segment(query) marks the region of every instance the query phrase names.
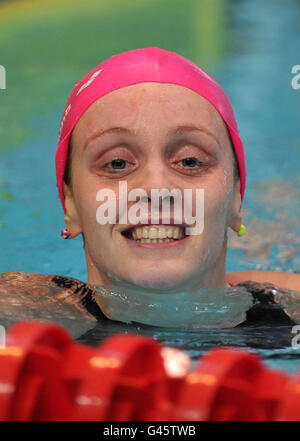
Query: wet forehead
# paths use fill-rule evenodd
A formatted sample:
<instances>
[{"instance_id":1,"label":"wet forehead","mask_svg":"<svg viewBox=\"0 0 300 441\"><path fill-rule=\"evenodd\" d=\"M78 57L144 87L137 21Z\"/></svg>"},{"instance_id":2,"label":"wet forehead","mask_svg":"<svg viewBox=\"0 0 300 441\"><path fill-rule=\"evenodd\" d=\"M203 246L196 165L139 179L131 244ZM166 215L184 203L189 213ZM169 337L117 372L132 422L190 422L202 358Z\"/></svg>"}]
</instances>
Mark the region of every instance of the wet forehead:
<instances>
[{"instance_id":1,"label":"wet forehead","mask_svg":"<svg viewBox=\"0 0 300 441\"><path fill-rule=\"evenodd\" d=\"M228 136L226 125L216 109L204 98L195 92L182 86L172 84L150 83L142 83L114 91L95 101L87 110L78 123L73 132L72 142L81 144L94 133L117 126L124 126L137 133L141 132L144 136L153 134L153 128L168 132L177 126L192 125L204 128L211 132L223 143Z\"/></svg>"}]
</instances>

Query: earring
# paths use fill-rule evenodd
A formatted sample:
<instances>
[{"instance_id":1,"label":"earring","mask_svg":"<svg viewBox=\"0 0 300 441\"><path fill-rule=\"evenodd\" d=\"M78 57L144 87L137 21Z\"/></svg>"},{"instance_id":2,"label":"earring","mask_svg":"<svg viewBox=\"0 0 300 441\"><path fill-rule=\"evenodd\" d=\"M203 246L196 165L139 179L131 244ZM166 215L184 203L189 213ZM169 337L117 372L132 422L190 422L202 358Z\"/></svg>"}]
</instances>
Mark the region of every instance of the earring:
<instances>
[{"instance_id":1,"label":"earring","mask_svg":"<svg viewBox=\"0 0 300 441\"><path fill-rule=\"evenodd\" d=\"M243 236L246 232L246 226L243 224L241 224L239 229L238 234L239 237Z\"/></svg>"},{"instance_id":2,"label":"earring","mask_svg":"<svg viewBox=\"0 0 300 441\"><path fill-rule=\"evenodd\" d=\"M66 227L61 233L61 237L64 239L69 239L71 235L71 233Z\"/></svg>"}]
</instances>

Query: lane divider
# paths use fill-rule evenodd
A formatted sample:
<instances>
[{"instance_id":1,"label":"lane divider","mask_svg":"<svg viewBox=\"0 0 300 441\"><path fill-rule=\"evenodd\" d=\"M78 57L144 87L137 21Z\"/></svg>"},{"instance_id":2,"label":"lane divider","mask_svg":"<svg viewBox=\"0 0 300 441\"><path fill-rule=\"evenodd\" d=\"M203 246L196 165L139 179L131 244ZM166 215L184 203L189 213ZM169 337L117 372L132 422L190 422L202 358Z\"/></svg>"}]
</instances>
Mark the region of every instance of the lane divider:
<instances>
[{"instance_id":1,"label":"lane divider","mask_svg":"<svg viewBox=\"0 0 300 441\"><path fill-rule=\"evenodd\" d=\"M242 350L229 347L217 348L208 351L191 370L188 364L183 372L182 362L187 353L163 346L153 339L132 334L117 334L107 339L96 348L75 343L64 328L56 324L34 321L17 323L8 329L6 336L6 347L0 349L0 420L17 421L45 420L126 421L134 420L197 421L258 421L300 420L300 371L295 377L270 369L263 364L259 357ZM172 366L172 370L168 370L167 366Z\"/></svg>"}]
</instances>

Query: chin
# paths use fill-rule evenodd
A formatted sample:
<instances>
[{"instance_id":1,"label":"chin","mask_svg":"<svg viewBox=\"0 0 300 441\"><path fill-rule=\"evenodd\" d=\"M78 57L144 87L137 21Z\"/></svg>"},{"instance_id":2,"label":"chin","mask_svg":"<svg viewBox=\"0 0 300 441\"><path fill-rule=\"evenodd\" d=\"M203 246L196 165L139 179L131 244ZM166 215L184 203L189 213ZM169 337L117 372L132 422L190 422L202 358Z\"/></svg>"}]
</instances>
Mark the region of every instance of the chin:
<instances>
[{"instance_id":1,"label":"chin","mask_svg":"<svg viewBox=\"0 0 300 441\"><path fill-rule=\"evenodd\" d=\"M159 271L160 274L152 275L145 276L134 277L129 281L142 288L154 289L161 290L174 290L176 291L183 288L186 284L187 280L190 280L189 276L183 277L179 277L178 273L174 273L174 275L170 275L168 272L161 273L163 272Z\"/></svg>"}]
</instances>

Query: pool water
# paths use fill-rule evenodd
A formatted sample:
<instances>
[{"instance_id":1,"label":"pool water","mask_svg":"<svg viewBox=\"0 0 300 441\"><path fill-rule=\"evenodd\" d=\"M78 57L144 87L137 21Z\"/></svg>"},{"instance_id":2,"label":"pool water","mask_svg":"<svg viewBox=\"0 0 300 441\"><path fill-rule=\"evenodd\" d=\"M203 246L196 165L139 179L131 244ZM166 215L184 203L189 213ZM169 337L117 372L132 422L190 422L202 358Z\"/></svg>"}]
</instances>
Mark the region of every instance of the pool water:
<instances>
[{"instance_id":1,"label":"pool water","mask_svg":"<svg viewBox=\"0 0 300 441\"><path fill-rule=\"evenodd\" d=\"M81 239L62 241L59 233L64 227L63 214L56 189L54 160L60 119L65 101L74 83L96 64L111 54L137 47L157 45L183 54L200 64L222 85L232 101L246 153L247 183L243 210L247 234L240 239L229 230L229 245L226 272L254 269L291 272L300 272L300 133L299 129L300 91L291 88L292 66L299 64L300 30L300 5L298 0L275 0L271 2L225 1L203 2L206 6L207 21L203 22L203 12L197 0L188 2L161 0L152 7L133 0L128 2L127 10L106 9L102 14L93 12L89 5L83 13L79 6L74 9L72 18L56 20L47 13L33 18L29 28L25 19L13 20L0 29L0 63L7 67L7 91L0 90L0 205L0 272L21 271L65 275L87 281L85 262ZM246 348L259 354L271 366L293 372L300 368L300 350L291 349L291 328L270 328L211 330L138 329L134 331L154 337L163 343L186 350L194 359L214 345L231 345ZM99 325L77 340L95 346L106 334L99 331ZM108 333L117 332L119 325L113 324ZM183 20L181 32L177 30L179 18ZM122 328L124 332L132 332L132 328ZM74 27L78 26L78 33L72 33ZM97 4L89 0L86 5Z\"/></svg>"},{"instance_id":2,"label":"pool water","mask_svg":"<svg viewBox=\"0 0 300 441\"><path fill-rule=\"evenodd\" d=\"M208 350L217 346L229 346L239 348L259 355L265 364L272 368L283 370L291 374L295 374L300 367L300 351L291 347L291 326L243 328L198 330L171 329L139 325L133 326L115 322L110 327L104 329L102 324L100 323L93 328L76 339L78 343L96 346L109 337L120 332L128 334L134 334L141 335L153 338L161 344L183 350L190 355L193 365Z\"/></svg>"}]
</instances>

